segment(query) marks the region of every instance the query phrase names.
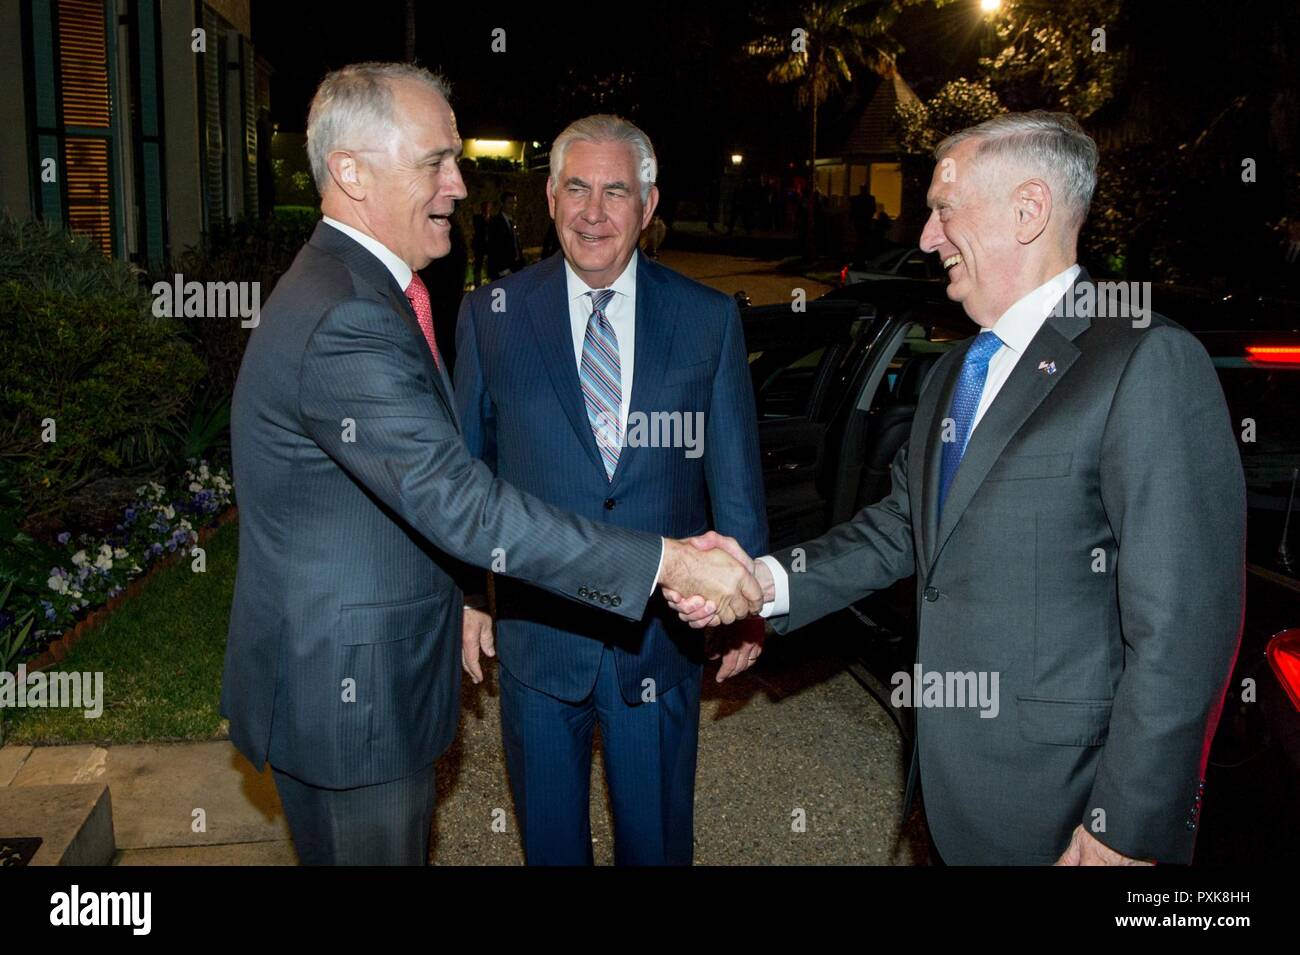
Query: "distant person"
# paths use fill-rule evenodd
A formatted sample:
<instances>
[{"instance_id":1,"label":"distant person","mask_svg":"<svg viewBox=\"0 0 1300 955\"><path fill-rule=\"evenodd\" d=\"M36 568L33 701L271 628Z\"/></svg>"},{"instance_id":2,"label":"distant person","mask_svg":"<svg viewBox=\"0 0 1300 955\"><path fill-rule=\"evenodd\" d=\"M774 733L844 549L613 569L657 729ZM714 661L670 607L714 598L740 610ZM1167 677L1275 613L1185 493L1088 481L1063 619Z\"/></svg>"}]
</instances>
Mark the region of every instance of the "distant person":
<instances>
[{"instance_id":1,"label":"distant person","mask_svg":"<svg viewBox=\"0 0 1300 955\"><path fill-rule=\"evenodd\" d=\"M489 221L487 256L487 268L489 279L494 282L503 275L518 271L524 266L521 244L515 219L517 203L517 194L507 190L502 195L498 205L498 213Z\"/></svg>"},{"instance_id":2,"label":"distant person","mask_svg":"<svg viewBox=\"0 0 1300 955\"><path fill-rule=\"evenodd\" d=\"M875 254L877 245L875 229L875 218L878 202L870 192L868 186L864 184L860 188L859 194L850 199L850 211L854 229L858 254L863 257L870 257Z\"/></svg>"},{"instance_id":3,"label":"distant person","mask_svg":"<svg viewBox=\"0 0 1300 955\"><path fill-rule=\"evenodd\" d=\"M650 259L658 259L658 251L667 234L668 228L662 217L655 215L641 234L641 248Z\"/></svg>"},{"instance_id":4,"label":"distant person","mask_svg":"<svg viewBox=\"0 0 1300 955\"><path fill-rule=\"evenodd\" d=\"M490 204L487 200L480 204L480 211L474 214L472 218L472 226L473 230L471 248L473 259L473 268L472 283L475 288L482 284L485 270L490 216Z\"/></svg>"},{"instance_id":5,"label":"distant person","mask_svg":"<svg viewBox=\"0 0 1300 955\"><path fill-rule=\"evenodd\" d=\"M559 251L561 247L555 225L552 220L548 225L547 230L542 242L540 258L544 260Z\"/></svg>"}]
</instances>

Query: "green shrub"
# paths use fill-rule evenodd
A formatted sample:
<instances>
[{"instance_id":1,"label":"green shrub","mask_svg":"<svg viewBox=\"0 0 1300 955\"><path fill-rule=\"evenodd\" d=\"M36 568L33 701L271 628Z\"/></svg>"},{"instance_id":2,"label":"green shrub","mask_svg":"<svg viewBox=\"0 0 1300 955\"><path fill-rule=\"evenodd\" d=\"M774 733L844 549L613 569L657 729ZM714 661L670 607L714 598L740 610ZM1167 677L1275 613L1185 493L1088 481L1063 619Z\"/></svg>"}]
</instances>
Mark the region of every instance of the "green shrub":
<instances>
[{"instance_id":1,"label":"green shrub","mask_svg":"<svg viewBox=\"0 0 1300 955\"><path fill-rule=\"evenodd\" d=\"M263 304L311 234L320 215L312 209L297 213L287 212L265 220L245 220L215 227L200 246L191 248L175 258L169 270L150 277L150 286L155 281L173 282L175 273L183 275L186 282L258 282ZM205 364L208 374L207 387L214 396L231 396L250 330L237 321L215 321L209 318L179 318L185 336Z\"/></svg>"},{"instance_id":2,"label":"green shrub","mask_svg":"<svg viewBox=\"0 0 1300 955\"><path fill-rule=\"evenodd\" d=\"M109 295L136 301L143 308L147 298L140 282L138 270L124 262L106 257L87 237L70 233L55 225L48 225L39 221L16 220L6 215L0 217L0 285L10 282L18 282L34 289L61 292L75 296Z\"/></svg>"},{"instance_id":3,"label":"green shrub","mask_svg":"<svg viewBox=\"0 0 1300 955\"><path fill-rule=\"evenodd\" d=\"M0 459L9 465L28 512L28 524L57 515L66 496L100 476L149 473L161 465L166 425L181 409L204 368L187 344L179 339L175 322L152 317L141 297L106 288L74 293L47 284L27 285L12 281L0 286L0 339L7 345L0 354ZM43 441L44 420L53 419L55 441Z\"/></svg>"}]
</instances>

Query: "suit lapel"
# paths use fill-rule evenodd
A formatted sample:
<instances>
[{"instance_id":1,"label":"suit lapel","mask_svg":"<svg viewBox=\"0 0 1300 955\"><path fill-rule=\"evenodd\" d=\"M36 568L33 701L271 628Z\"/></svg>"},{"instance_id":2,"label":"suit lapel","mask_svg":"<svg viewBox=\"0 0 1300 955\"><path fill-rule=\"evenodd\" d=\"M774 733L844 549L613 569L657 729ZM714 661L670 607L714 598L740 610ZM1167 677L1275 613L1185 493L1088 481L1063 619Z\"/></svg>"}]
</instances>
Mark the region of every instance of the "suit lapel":
<instances>
[{"instance_id":1,"label":"suit lapel","mask_svg":"<svg viewBox=\"0 0 1300 955\"><path fill-rule=\"evenodd\" d=\"M909 490L912 500L921 502L921 539L924 563L922 569L927 570L933 563L938 527L938 483L943 443L938 439L942 432L944 418L947 414L966 353L973 339L951 350L952 359L942 379L923 396L916 413L916 420L929 423L919 430L917 447L909 451Z\"/></svg>"},{"instance_id":2,"label":"suit lapel","mask_svg":"<svg viewBox=\"0 0 1300 955\"><path fill-rule=\"evenodd\" d=\"M639 411L647 423L652 422L651 409L657 407L657 400L667 368L675 330L677 310L676 303L664 293L661 277L656 272L657 268L637 252L636 282L634 362L631 398L629 404L629 423L638 420L632 417ZM625 433L624 443L611 483L611 491L628 471L641 449L628 446Z\"/></svg>"},{"instance_id":3,"label":"suit lapel","mask_svg":"<svg viewBox=\"0 0 1300 955\"><path fill-rule=\"evenodd\" d=\"M355 277L381 295L403 320L420 344L420 349L435 384L435 391L446 406L450 418L459 431L460 425L452 397L452 388L444 369L435 361L409 301L392 274L379 259L350 237L322 221L317 226L309 243L341 260Z\"/></svg>"},{"instance_id":4,"label":"suit lapel","mask_svg":"<svg viewBox=\"0 0 1300 955\"><path fill-rule=\"evenodd\" d=\"M1009 442L1048 395L1066 376L1081 353L1072 340L1091 324L1086 316L1065 317L1057 307L1041 327L1017 362L1011 374L972 434L951 486L938 523L931 563L936 560L968 505ZM929 456L927 474L927 504L938 515L937 499L942 442L934 441L939 448ZM961 366L960 362L955 365L946 388L943 408L948 409ZM1081 271L1075 283L1089 280L1087 274ZM1055 371L1048 373L1047 366L1054 366ZM969 341L961 353L964 358Z\"/></svg>"},{"instance_id":5,"label":"suit lapel","mask_svg":"<svg viewBox=\"0 0 1300 955\"><path fill-rule=\"evenodd\" d=\"M581 388L575 354L563 257L556 255L538 269L543 270L538 282L526 298L526 309L541 355L564 413L592 463L605 476L604 464L597 448Z\"/></svg>"}]
</instances>

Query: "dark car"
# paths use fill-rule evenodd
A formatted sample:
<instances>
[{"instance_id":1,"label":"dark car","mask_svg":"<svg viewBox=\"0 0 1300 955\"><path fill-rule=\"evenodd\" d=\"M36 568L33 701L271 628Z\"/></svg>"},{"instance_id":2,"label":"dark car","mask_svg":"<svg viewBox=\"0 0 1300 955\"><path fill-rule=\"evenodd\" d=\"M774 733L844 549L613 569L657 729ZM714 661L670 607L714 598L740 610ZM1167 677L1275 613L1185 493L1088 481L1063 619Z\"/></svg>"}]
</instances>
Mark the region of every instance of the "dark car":
<instances>
[{"instance_id":1,"label":"dark car","mask_svg":"<svg viewBox=\"0 0 1300 955\"><path fill-rule=\"evenodd\" d=\"M1183 324L1202 341L1214 361L1237 429L1248 488L1247 606L1241 646L1211 753L1197 862L1296 861L1300 853L1300 685L1300 555L1285 541L1296 538L1298 518L1288 521L1300 466L1300 314L1293 303L1263 299L1242 300L1158 286L1152 296L1154 310ZM901 279L866 281L837 289L795 314L789 305L746 308L743 313L757 407L773 549L812 538L888 493L890 462L907 437L923 381L941 354L977 331L960 306L947 299L944 283ZM854 670L887 708L891 673L909 670L915 658L914 578L868 597L843 616L856 629ZM892 712L904 735L910 734L910 713Z\"/></svg>"},{"instance_id":2,"label":"dark car","mask_svg":"<svg viewBox=\"0 0 1300 955\"><path fill-rule=\"evenodd\" d=\"M877 254L871 258L855 260L841 269L840 275L841 285L848 285L871 280L921 279L934 281L945 278L945 272L936 256L913 246L899 246Z\"/></svg>"}]
</instances>

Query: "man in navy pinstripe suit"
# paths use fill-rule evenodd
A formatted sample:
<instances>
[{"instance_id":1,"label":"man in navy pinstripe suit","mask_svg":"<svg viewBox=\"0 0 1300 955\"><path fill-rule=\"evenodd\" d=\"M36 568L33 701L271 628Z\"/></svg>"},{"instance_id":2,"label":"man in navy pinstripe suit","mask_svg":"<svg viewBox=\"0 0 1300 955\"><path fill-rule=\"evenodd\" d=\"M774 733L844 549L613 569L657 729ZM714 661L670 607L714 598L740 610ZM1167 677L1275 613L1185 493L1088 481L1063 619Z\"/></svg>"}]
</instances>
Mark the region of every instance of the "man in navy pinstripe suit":
<instances>
[{"instance_id":1,"label":"man in navy pinstripe suit","mask_svg":"<svg viewBox=\"0 0 1300 955\"><path fill-rule=\"evenodd\" d=\"M258 770L269 761L302 863L424 863L434 802L433 764L457 729L460 676L456 663L464 616L478 633L483 622L465 611L455 574L461 560L485 569L502 553L512 573L554 594L633 620L642 618L656 580L717 598L736 617L757 610L759 593L749 568L731 560L705 565L692 545L568 515L496 479L466 449L434 333L428 293L414 273L449 250L448 217L466 189L455 164L461 145L442 81L420 68L397 64L362 64L327 75L316 94L308 121L308 147L325 217L270 297L245 352L232 405L232 452L240 509L240 550L220 709L230 722L230 739Z\"/></svg>"},{"instance_id":2,"label":"man in navy pinstripe suit","mask_svg":"<svg viewBox=\"0 0 1300 955\"><path fill-rule=\"evenodd\" d=\"M617 117L598 115L576 121L552 145L548 198L563 252L465 298L458 325L457 401L468 447L504 479L544 500L601 523L679 537L701 534L712 527L737 539L747 553L762 553L768 541L755 411L739 314L732 300L638 255L637 242L657 204L655 153L642 130ZM638 619L622 621L555 598L525 583L502 580L497 587L502 723L507 765L529 864L590 864L589 783L594 726L599 725L619 864L690 864L693 853L693 803L702 662L698 644L663 605L655 602ZM719 679L746 670L761 650L762 629L745 620L730 636ZM481 679L480 652L493 653L491 643L467 633L463 664L475 680Z\"/></svg>"}]
</instances>

